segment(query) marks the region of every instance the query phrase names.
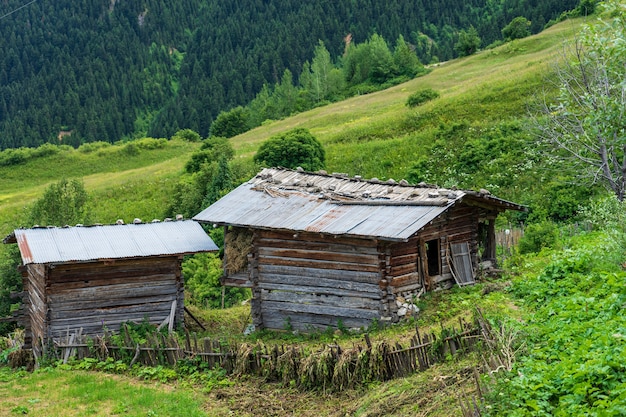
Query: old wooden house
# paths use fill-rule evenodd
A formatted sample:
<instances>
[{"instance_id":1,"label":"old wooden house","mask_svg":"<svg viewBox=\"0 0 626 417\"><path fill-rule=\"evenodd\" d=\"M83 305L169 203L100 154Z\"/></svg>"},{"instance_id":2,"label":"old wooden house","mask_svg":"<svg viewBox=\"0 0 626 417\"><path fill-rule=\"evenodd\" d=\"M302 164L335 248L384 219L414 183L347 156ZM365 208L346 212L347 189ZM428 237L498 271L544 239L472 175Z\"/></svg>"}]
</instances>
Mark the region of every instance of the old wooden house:
<instances>
[{"instance_id":1,"label":"old wooden house","mask_svg":"<svg viewBox=\"0 0 626 417\"><path fill-rule=\"evenodd\" d=\"M224 285L250 287L253 293L252 306L253 323L259 328L308 330L330 326L362 327L370 325L373 320L398 320L399 304L426 291L473 282L480 260L495 259L495 218L506 209L525 210L522 206L495 197L486 192L465 191L425 186L412 186L405 182L369 180L338 174L315 173L273 168L264 170L194 217L197 221L225 227Z\"/></svg>"},{"instance_id":2,"label":"old wooden house","mask_svg":"<svg viewBox=\"0 0 626 417\"><path fill-rule=\"evenodd\" d=\"M118 331L122 322L141 322L145 320L157 325L166 322L172 325L182 323L184 308L183 278L181 274L182 255L218 250L216 246L197 222L189 220L159 222L71 227L40 227L16 230L3 241L18 244L23 264L20 268L23 279L23 324L26 330L26 345L32 345L35 354L40 353L41 348L70 333L94 336L103 334L105 329L111 332Z\"/></svg>"}]
</instances>

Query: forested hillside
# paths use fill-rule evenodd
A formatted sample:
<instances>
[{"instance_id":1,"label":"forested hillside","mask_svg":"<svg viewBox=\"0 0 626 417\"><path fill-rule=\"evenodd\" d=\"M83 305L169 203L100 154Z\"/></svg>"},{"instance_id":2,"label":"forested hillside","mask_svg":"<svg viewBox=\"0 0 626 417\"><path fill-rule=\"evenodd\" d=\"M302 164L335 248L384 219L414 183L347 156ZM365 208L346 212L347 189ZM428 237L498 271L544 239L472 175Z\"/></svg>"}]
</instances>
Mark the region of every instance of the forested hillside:
<instances>
[{"instance_id":1,"label":"forested hillside","mask_svg":"<svg viewBox=\"0 0 626 417\"><path fill-rule=\"evenodd\" d=\"M60 141L72 145L99 140L111 142L147 134L157 137L169 137L180 128L190 128L207 137L211 123L220 111L247 104L266 85L272 86L280 81L285 69L290 69L296 83L307 61L311 60L319 40L324 42L334 61L340 59L345 47L344 39L349 33L354 43L362 43L377 33L391 45L401 34L424 64L453 58L460 31L475 27L484 47L502 38L501 30L515 17L524 16L530 21L532 33L540 31L546 23L578 5L578 0L519 1L515 0L458 2L450 0L404 2L400 1L358 0L339 2L290 0L281 2L250 0L231 2L189 0L184 2L95 0L89 1L35 1L27 4L20 0L4 0L0 5L0 142L0 149Z\"/></svg>"}]
</instances>

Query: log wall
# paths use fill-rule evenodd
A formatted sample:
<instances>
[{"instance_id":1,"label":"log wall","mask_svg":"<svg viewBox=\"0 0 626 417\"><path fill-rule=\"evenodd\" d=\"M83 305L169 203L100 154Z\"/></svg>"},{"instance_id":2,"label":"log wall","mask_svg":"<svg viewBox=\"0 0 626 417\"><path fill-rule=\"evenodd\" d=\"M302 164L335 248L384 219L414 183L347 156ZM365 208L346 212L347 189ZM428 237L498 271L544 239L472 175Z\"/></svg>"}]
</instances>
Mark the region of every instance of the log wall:
<instances>
[{"instance_id":1,"label":"log wall","mask_svg":"<svg viewBox=\"0 0 626 417\"><path fill-rule=\"evenodd\" d=\"M46 289L45 280L47 267L44 265L30 265L24 270L23 277L23 287L28 296L23 298L27 315L30 319L27 328L27 337L29 337L33 347L39 346L41 340L45 339L47 323ZM41 354L40 350L36 349L34 354Z\"/></svg>"},{"instance_id":2,"label":"log wall","mask_svg":"<svg viewBox=\"0 0 626 417\"><path fill-rule=\"evenodd\" d=\"M325 329L329 326L337 328L339 321L347 328L369 326L373 320L381 317L383 291L380 287L381 273L381 261L376 241L371 240L344 238L324 237L317 234L257 231L254 240L253 259L250 265L250 272L253 289L252 311L254 323L258 327L277 329L293 328L299 330Z\"/></svg>"},{"instance_id":3,"label":"log wall","mask_svg":"<svg viewBox=\"0 0 626 417\"><path fill-rule=\"evenodd\" d=\"M173 300L177 300L175 322L180 323L183 318L183 285L180 270L180 261L178 257L165 257L161 258L136 259L56 265L48 267L45 293L47 306L47 320L45 334L46 338L57 338L66 335L68 331L75 332L81 328L84 335L102 335L104 328L118 332L121 323L129 321L139 323L147 318L151 324L159 324L170 315Z\"/></svg>"}]
</instances>

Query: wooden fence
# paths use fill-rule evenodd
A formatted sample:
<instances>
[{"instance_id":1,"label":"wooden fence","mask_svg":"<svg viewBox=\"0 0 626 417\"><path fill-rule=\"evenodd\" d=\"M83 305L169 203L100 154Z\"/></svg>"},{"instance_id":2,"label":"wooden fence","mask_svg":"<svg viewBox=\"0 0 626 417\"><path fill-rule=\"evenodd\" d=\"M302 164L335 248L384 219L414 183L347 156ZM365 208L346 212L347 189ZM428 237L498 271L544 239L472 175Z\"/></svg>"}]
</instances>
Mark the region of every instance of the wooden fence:
<instances>
[{"instance_id":1,"label":"wooden fence","mask_svg":"<svg viewBox=\"0 0 626 417\"><path fill-rule=\"evenodd\" d=\"M261 342L254 343L228 344L187 333L183 337L157 332L148 335L142 343L135 343L127 326L123 327L120 335L115 336L107 335L93 339L74 334L56 340L49 353L65 361L71 359L96 358L102 362L110 358L130 364L175 366L181 360L194 361L206 369L220 368L233 376L252 375L263 377L268 381L281 381L285 383L294 383L299 387L307 389L320 388L340 390L377 380L382 381L406 376L414 372L425 370L451 356L475 350L482 333L480 323L460 321L457 326L442 329L439 334L426 333L417 329L411 339L403 344L397 342L373 341L366 333L362 340L347 348L336 344L327 344L315 350L297 345L266 345Z\"/></svg>"}]
</instances>

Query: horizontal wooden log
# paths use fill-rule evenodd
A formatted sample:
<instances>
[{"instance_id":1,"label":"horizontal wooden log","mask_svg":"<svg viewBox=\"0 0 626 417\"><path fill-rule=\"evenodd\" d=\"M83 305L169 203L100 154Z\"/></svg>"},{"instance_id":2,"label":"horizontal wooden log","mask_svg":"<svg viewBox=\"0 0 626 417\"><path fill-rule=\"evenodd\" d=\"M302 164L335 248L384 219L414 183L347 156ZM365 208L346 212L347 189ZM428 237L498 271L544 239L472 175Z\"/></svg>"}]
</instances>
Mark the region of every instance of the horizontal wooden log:
<instances>
[{"instance_id":1,"label":"horizontal wooden log","mask_svg":"<svg viewBox=\"0 0 626 417\"><path fill-rule=\"evenodd\" d=\"M119 312L115 314L97 315L85 315L80 317L76 317L61 319L56 319L48 326L52 332L59 331L69 328L77 329L81 327L86 328L95 326L101 329L104 327L111 328L111 325L115 325L118 329L121 323L128 322L142 323L147 319L152 324L159 325L170 313L170 305L166 309L126 312Z\"/></svg>"},{"instance_id":2,"label":"horizontal wooden log","mask_svg":"<svg viewBox=\"0 0 626 417\"><path fill-rule=\"evenodd\" d=\"M304 232L300 232L296 233L292 232L283 232L263 230L258 230L258 239L264 239L268 238L271 239L290 240L311 242L330 243L329 242L346 245L351 245L357 247L370 247L377 248L377 242L372 239L367 239L351 238L343 236L325 235L320 233ZM295 233L298 237L293 237Z\"/></svg>"},{"instance_id":3,"label":"horizontal wooden log","mask_svg":"<svg viewBox=\"0 0 626 417\"><path fill-rule=\"evenodd\" d=\"M348 263L299 259L275 257L266 256L258 258L259 268L263 265L288 266L289 267L306 268L321 269L343 271L372 272L378 272L380 268L376 265L365 265L353 263Z\"/></svg>"},{"instance_id":4,"label":"horizontal wooden log","mask_svg":"<svg viewBox=\"0 0 626 417\"><path fill-rule=\"evenodd\" d=\"M376 291L367 292L355 290L349 290L327 287L301 286L296 286L276 283L260 282L257 287L263 290L276 291L274 290L306 293L316 295L332 295L346 297L361 297L369 299L378 300L382 299L382 294L378 286L375 286Z\"/></svg>"},{"instance_id":5,"label":"horizontal wooden log","mask_svg":"<svg viewBox=\"0 0 626 417\"><path fill-rule=\"evenodd\" d=\"M380 271L369 272L367 271L341 270L313 268L287 266L281 265L264 265L260 264L258 267L259 279L268 274L273 275L278 275L298 277L305 277L315 279L324 279L341 281L345 282L377 284L381 278Z\"/></svg>"},{"instance_id":6,"label":"horizontal wooden log","mask_svg":"<svg viewBox=\"0 0 626 417\"><path fill-rule=\"evenodd\" d=\"M372 324L372 320L368 319L340 318L329 316L324 316L296 313L291 313L289 317L277 312L267 312L263 319L263 326L268 329L279 330L287 330L287 325L292 329L305 332L315 330L323 331L330 327L337 328L340 320L342 327L347 328L367 328Z\"/></svg>"},{"instance_id":7,"label":"horizontal wooden log","mask_svg":"<svg viewBox=\"0 0 626 417\"><path fill-rule=\"evenodd\" d=\"M85 301L79 300L71 301L63 300L52 302L50 304L50 309L56 313L63 312L69 313L77 310L104 309L116 307L129 307L139 305L151 304L163 302L171 302L177 298L176 294L171 292L160 295L153 295L153 294L141 297L125 298L103 298L99 300L93 300Z\"/></svg>"},{"instance_id":8,"label":"horizontal wooden log","mask_svg":"<svg viewBox=\"0 0 626 417\"><path fill-rule=\"evenodd\" d=\"M76 289L70 292L51 292L48 298L51 303L55 302L70 301L96 301L104 299L110 299L115 300L127 298L138 298L153 295L157 296L169 294L175 295L178 291L178 285L173 280L168 281L160 281L156 282L152 285L143 285L140 283L130 283L113 285L97 286L88 286Z\"/></svg>"},{"instance_id":9,"label":"horizontal wooden log","mask_svg":"<svg viewBox=\"0 0 626 417\"><path fill-rule=\"evenodd\" d=\"M358 282L342 280L339 277L334 279L307 276L280 274L275 274L263 272L259 280L259 285L268 285L277 284L298 287L319 289L320 291L333 290L343 290L351 292L370 293L374 296L379 295L380 291L378 284L379 278L377 274L375 282Z\"/></svg>"},{"instance_id":10,"label":"horizontal wooden log","mask_svg":"<svg viewBox=\"0 0 626 417\"><path fill-rule=\"evenodd\" d=\"M79 281L63 282L53 282L48 286L51 291L60 293L69 292L87 287L101 287L133 283L137 285L151 285L163 282L178 282L176 275L171 273L167 274L158 274L151 271L145 271L145 275L135 277L125 276L120 276L104 278L100 275L85 275L83 280Z\"/></svg>"},{"instance_id":11,"label":"horizontal wooden log","mask_svg":"<svg viewBox=\"0 0 626 417\"><path fill-rule=\"evenodd\" d=\"M392 267L388 275L389 276L393 277L406 275L418 271L417 263L413 264L410 264Z\"/></svg>"},{"instance_id":12,"label":"horizontal wooden log","mask_svg":"<svg viewBox=\"0 0 626 417\"><path fill-rule=\"evenodd\" d=\"M114 317L125 314L130 315L146 315L150 317L156 314L161 314L165 313L169 316L172 303L175 299L170 297L170 299L157 302L125 306L117 306L101 307L96 305L91 308L87 308L82 310L77 310L51 309L50 314L51 324L59 324L64 321L81 320L96 320L100 322L108 317Z\"/></svg>"},{"instance_id":13,"label":"horizontal wooden log","mask_svg":"<svg viewBox=\"0 0 626 417\"><path fill-rule=\"evenodd\" d=\"M418 243L417 239L413 238L409 242L397 244L390 246L389 250L392 257L400 257L408 255L417 255L418 249Z\"/></svg>"},{"instance_id":14,"label":"horizontal wooden log","mask_svg":"<svg viewBox=\"0 0 626 417\"><path fill-rule=\"evenodd\" d=\"M390 281L390 286L397 287L408 285L411 285L415 283L419 283L421 281L418 272L414 272L408 274L395 277Z\"/></svg>"},{"instance_id":15,"label":"horizontal wooden log","mask_svg":"<svg viewBox=\"0 0 626 417\"><path fill-rule=\"evenodd\" d=\"M278 248L272 248L258 247L258 253L260 258L265 257L276 257L296 259L305 259L325 261L345 263L370 264L374 265L378 264L378 254L367 254L349 253L337 252L317 251L296 249Z\"/></svg>"},{"instance_id":16,"label":"horizontal wooden log","mask_svg":"<svg viewBox=\"0 0 626 417\"><path fill-rule=\"evenodd\" d=\"M376 246L369 246L345 244L338 242L337 239L331 238L324 241L313 241L301 240L297 238L289 239L290 240L280 239L261 238L256 241L256 246L262 248L290 248L296 250L309 250L314 251L346 253L369 255L376 255L378 251ZM371 243L368 240L368 245Z\"/></svg>"},{"instance_id":17,"label":"horizontal wooden log","mask_svg":"<svg viewBox=\"0 0 626 417\"><path fill-rule=\"evenodd\" d=\"M266 290L261 292L261 299L263 303L271 301L302 304L306 304L312 306L319 306L321 311L327 308L339 307L349 309L361 309L374 310L378 311L380 306L380 299L374 299L362 297L349 297L324 294L315 294L299 292L272 290Z\"/></svg>"},{"instance_id":18,"label":"horizontal wooden log","mask_svg":"<svg viewBox=\"0 0 626 417\"><path fill-rule=\"evenodd\" d=\"M409 254L405 255L397 256L395 254L391 256L389 264L391 266L413 265L417 264L418 258L417 252L417 248L418 247L414 248L414 253Z\"/></svg>"},{"instance_id":19,"label":"horizontal wooden log","mask_svg":"<svg viewBox=\"0 0 626 417\"><path fill-rule=\"evenodd\" d=\"M406 284L406 285L390 287L390 290L392 294L400 294L404 292L411 292L422 289L422 284L420 283L413 283L411 284Z\"/></svg>"},{"instance_id":20,"label":"horizontal wooden log","mask_svg":"<svg viewBox=\"0 0 626 417\"><path fill-rule=\"evenodd\" d=\"M123 260L119 260L113 263L99 262L95 262L68 264L59 265L50 269L49 276L50 283L58 282L59 283L77 281L84 281L86 277L98 277L98 279L111 279L123 277L140 277L151 274L177 274L179 270L179 263L177 257L162 258L158 258Z\"/></svg>"},{"instance_id":21,"label":"horizontal wooden log","mask_svg":"<svg viewBox=\"0 0 626 417\"><path fill-rule=\"evenodd\" d=\"M373 319L379 317L379 311L352 308L330 307L311 305L292 303L269 301L262 302L262 313L265 317L265 311L278 311L286 313L305 313L341 317L349 317L367 319Z\"/></svg>"}]
</instances>

